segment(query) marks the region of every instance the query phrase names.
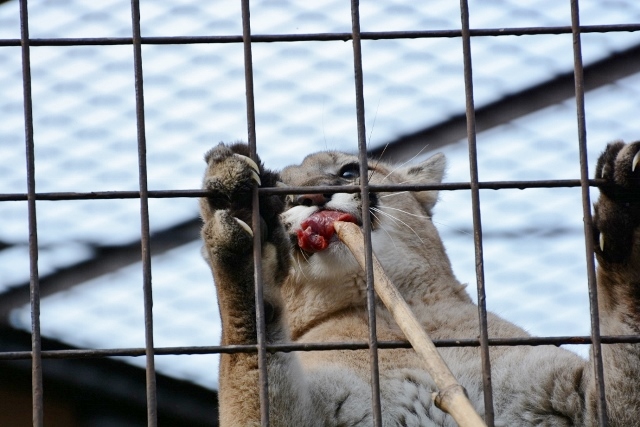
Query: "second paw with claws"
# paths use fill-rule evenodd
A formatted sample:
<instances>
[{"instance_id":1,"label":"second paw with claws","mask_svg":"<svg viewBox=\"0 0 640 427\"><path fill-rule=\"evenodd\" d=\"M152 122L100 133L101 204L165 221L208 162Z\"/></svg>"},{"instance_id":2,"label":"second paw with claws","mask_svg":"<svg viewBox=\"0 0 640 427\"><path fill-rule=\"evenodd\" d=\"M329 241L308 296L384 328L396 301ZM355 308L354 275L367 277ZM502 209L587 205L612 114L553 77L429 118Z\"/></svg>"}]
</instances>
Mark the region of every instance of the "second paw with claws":
<instances>
[{"instance_id":1,"label":"second paw with claws","mask_svg":"<svg viewBox=\"0 0 640 427\"><path fill-rule=\"evenodd\" d=\"M272 171L264 169L260 161L254 161L249 156L249 149L246 144L238 143L228 145L220 143L205 154L207 165L202 188L210 193L205 197L201 198L200 203L201 216L206 225L217 211L223 210L239 224L242 229L252 237L252 190L256 186L276 187L280 175ZM284 201L282 196L265 194L259 194L259 210L261 222L261 235L264 241L268 240L279 239L274 233L281 228L279 221L279 214L284 210Z\"/></svg>"},{"instance_id":2,"label":"second paw with claws","mask_svg":"<svg viewBox=\"0 0 640 427\"><path fill-rule=\"evenodd\" d=\"M246 154L246 145L239 144L230 146L220 144L206 153L205 160L208 165L203 181L203 189L212 193L202 202L213 210L246 207L250 205L252 187L256 185L261 186L260 167Z\"/></svg>"},{"instance_id":3,"label":"second paw with claws","mask_svg":"<svg viewBox=\"0 0 640 427\"><path fill-rule=\"evenodd\" d=\"M253 235L250 225L251 221L251 206L252 188L256 185L261 186L260 169L257 163L249 157L247 146L243 144L225 145L221 143L204 154L207 167L203 181L203 189L209 191L210 195L201 199L201 214L205 223L213 215L216 210L228 210L242 228L251 235Z\"/></svg>"},{"instance_id":4,"label":"second paw with claws","mask_svg":"<svg viewBox=\"0 0 640 427\"><path fill-rule=\"evenodd\" d=\"M594 236L597 254L603 261L616 262L624 262L629 256L633 248L635 235L640 225L640 141L628 144L621 142L616 142L609 144L598 160L596 168L596 177L606 180L605 184L600 187L601 196L595 205L594 228Z\"/></svg>"}]
</instances>

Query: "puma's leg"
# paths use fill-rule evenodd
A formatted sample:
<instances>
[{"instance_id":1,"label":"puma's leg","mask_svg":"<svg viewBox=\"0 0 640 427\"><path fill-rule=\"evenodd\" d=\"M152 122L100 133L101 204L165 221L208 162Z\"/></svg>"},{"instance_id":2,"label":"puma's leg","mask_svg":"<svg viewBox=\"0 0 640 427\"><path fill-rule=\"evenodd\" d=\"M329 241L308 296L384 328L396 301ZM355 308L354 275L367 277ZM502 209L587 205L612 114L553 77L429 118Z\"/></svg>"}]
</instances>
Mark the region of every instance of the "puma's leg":
<instances>
[{"instance_id":1,"label":"puma's leg","mask_svg":"<svg viewBox=\"0 0 640 427\"><path fill-rule=\"evenodd\" d=\"M203 189L210 191L210 196L201 199L201 213L204 223L202 234L204 243L203 254L211 266L217 291L222 324L222 345L255 344L257 340L256 310L254 290L253 232L250 228L252 211L252 188L265 180L275 182L275 175L264 171L249 158L246 146L238 144L230 146L220 144L206 154L207 168L203 182ZM221 354L219 384L220 419L222 425L259 425L260 417L258 386L258 361L255 353ZM276 319L280 304L278 285L288 267L288 247L276 220L280 204L277 199L263 198L260 202L262 219L265 308L268 317L267 331L271 338L282 335L282 327Z\"/></svg>"},{"instance_id":2,"label":"puma's leg","mask_svg":"<svg viewBox=\"0 0 640 427\"><path fill-rule=\"evenodd\" d=\"M610 143L599 159L596 170L596 178L604 178L608 183L600 188L601 196L595 205L594 228L594 240L598 265L598 295L602 335L635 335L640 333L640 141L629 144L618 142ZM637 425L640 418L640 393L637 388L640 375L640 345L634 344L603 345L605 389L610 419L613 425Z\"/></svg>"},{"instance_id":3,"label":"puma's leg","mask_svg":"<svg viewBox=\"0 0 640 427\"><path fill-rule=\"evenodd\" d=\"M257 330L254 286L253 231L251 227L251 189L255 185L275 186L278 175L266 170L249 159L246 146L239 144L228 146L220 144L205 155L208 165L203 184L203 188L210 191L210 196L201 199L201 214L204 221L202 236L204 243L203 251L212 269L217 292L222 324L222 345L253 344L257 342ZM281 197L260 195L262 271L267 342L282 342L288 339L280 291L280 286L289 271L291 245L278 218L284 206ZM309 390L296 355L289 353L267 354L270 412L273 426L312 425L321 422L315 411ZM219 384L220 423L225 426L260 425L260 418L257 353L251 353L221 354Z\"/></svg>"}]
</instances>

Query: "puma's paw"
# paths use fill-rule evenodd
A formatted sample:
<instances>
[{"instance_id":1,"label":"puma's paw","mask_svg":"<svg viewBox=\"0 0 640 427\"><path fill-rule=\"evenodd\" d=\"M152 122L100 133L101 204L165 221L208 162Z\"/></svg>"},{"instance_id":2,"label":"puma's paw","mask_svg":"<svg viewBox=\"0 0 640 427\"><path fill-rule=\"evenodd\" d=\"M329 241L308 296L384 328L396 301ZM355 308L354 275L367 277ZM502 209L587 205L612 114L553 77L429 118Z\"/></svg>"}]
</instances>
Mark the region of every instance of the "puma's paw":
<instances>
[{"instance_id":1,"label":"puma's paw","mask_svg":"<svg viewBox=\"0 0 640 427\"><path fill-rule=\"evenodd\" d=\"M605 260L613 262L622 262L627 260L633 248L635 234L640 224L640 141L628 144L621 142L616 142L609 144L598 160L596 168L596 178L606 179L606 184L600 187L601 196L595 205L594 228L594 237L597 254Z\"/></svg>"},{"instance_id":2,"label":"puma's paw","mask_svg":"<svg viewBox=\"0 0 640 427\"><path fill-rule=\"evenodd\" d=\"M207 165L203 182L203 189L209 191L210 195L201 199L201 215L205 221L210 218L214 211L222 209L228 209L234 212L234 216L242 216L241 220L246 226L246 221L250 221L250 216L246 216L251 207L251 191L254 185L261 186L260 168L254 161L247 156L248 152L246 145L236 144L229 146L221 143L206 153L205 158Z\"/></svg>"},{"instance_id":3,"label":"puma's paw","mask_svg":"<svg viewBox=\"0 0 640 427\"><path fill-rule=\"evenodd\" d=\"M251 256L251 250L253 242L253 234L251 228L242 220L233 216L226 210L216 210L212 215L205 223L202 231L202 235L205 245L206 255L211 261L225 265L247 264L246 256Z\"/></svg>"},{"instance_id":4,"label":"puma's paw","mask_svg":"<svg viewBox=\"0 0 640 427\"><path fill-rule=\"evenodd\" d=\"M229 261L218 265L228 272L228 265L247 265L247 257L239 255L248 255L253 245L254 223L252 204L253 188L257 185L268 188L277 186L279 181L279 173L264 168L258 159L256 163L248 157L249 151L247 144L237 143L226 145L221 143L205 154L207 166L203 181L203 189L208 191L208 195L200 199L201 216L204 222L202 233L205 244L205 255L213 261L222 257ZM258 194L259 222L260 237L263 251L268 243L276 248L279 271L288 271L290 248L288 237L283 228L279 218L284 208L284 196L263 192Z\"/></svg>"}]
</instances>

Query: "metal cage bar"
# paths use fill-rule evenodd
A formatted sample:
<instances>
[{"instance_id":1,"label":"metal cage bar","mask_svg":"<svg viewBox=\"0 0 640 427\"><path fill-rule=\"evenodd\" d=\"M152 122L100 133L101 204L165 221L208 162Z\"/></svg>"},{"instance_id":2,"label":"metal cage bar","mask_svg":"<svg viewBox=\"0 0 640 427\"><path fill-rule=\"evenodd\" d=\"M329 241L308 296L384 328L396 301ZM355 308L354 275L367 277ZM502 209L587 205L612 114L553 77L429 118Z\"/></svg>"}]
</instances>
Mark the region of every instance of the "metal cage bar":
<instances>
[{"instance_id":1,"label":"metal cage bar","mask_svg":"<svg viewBox=\"0 0 640 427\"><path fill-rule=\"evenodd\" d=\"M43 400L44 396L41 349L40 312L40 295L38 261L38 243L35 188L36 184L35 177L35 153L32 103L30 49L28 10L27 0L20 0L20 24L22 52L22 62L26 157L27 161L27 193L29 240L30 284L31 328L32 399L32 421L34 427L43 427L44 419Z\"/></svg>"},{"instance_id":2,"label":"metal cage bar","mask_svg":"<svg viewBox=\"0 0 640 427\"><path fill-rule=\"evenodd\" d=\"M141 245L143 284L144 317L146 368L147 422L149 427L155 427L157 423L157 392L155 370L155 361L153 333L153 306L149 213L147 178L145 116L144 103L140 23L140 9L139 0L131 0L131 7L133 42L135 86L138 156L140 197Z\"/></svg>"},{"instance_id":3,"label":"metal cage bar","mask_svg":"<svg viewBox=\"0 0 640 427\"><path fill-rule=\"evenodd\" d=\"M593 241L591 237L592 229L592 220L590 196L587 181L589 176L588 169L587 145L584 84L579 11L579 0L571 0L571 11L573 47L578 139L579 148L582 198L587 272L589 294L592 344L591 351L596 384L597 407L598 420L600 427L606 427L608 423L606 404L603 361L602 359L597 291Z\"/></svg>"},{"instance_id":4,"label":"metal cage bar","mask_svg":"<svg viewBox=\"0 0 640 427\"><path fill-rule=\"evenodd\" d=\"M534 35L549 35L572 34L572 26L550 26L546 27L527 27L470 29L468 34L472 37L488 37ZM395 31L361 32L361 40L437 38L451 38L462 37L462 30L423 30L421 31ZM35 38L30 40L30 46L67 46L90 45L127 45L133 43L133 39L128 37L98 37L92 38L85 37L81 38ZM309 34L285 34L251 35L251 43L295 42L304 41L349 41L352 37L352 33L311 33ZM141 37L142 44L154 44L158 45L177 44L243 43L243 36L168 36L164 37ZM581 33L632 32L640 31L640 24L614 24L612 25L592 25L580 26ZM21 46L21 39L1 39L0 46Z\"/></svg>"},{"instance_id":5,"label":"metal cage bar","mask_svg":"<svg viewBox=\"0 0 640 427\"><path fill-rule=\"evenodd\" d=\"M247 119L250 150L255 159L256 147L255 121L251 43L352 40L354 52L354 75L358 132L358 149L361 160L361 186L336 187L264 188L254 190L254 230L260 226L258 203L258 194L283 194L319 192L358 192L362 194L364 208L368 207L369 191L408 190L471 190L478 287L480 338L464 340L435 340L438 347L480 347L482 358L486 422L493 425L493 412L489 347L496 346L591 344L597 385L599 425L605 426L607 422L601 343L640 343L640 336L600 336L593 245L590 234L592 220L589 193L589 187L601 185L604 181L588 177L581 34L628 31L640 31L640 24L581 26L579 20L579 0L571 0L571 26L492 29L470 29L467 0L460 0L462 23L461 30L372 32L360 32L359 0L352 0L352 33L251 35L249 0L242 0L243 36L153 37L142 37L140 31L140 13L139 0L131 0L132 38L29 38L27 0L20 0L20 39L0 39L0 46L21 46L22 59L27 185L27 193L0 194L0 201L26 201L28 208L30 272L30 300L32 315L32 351L0 353L0 360L32 360L32 414L34 426L43 426L42 359L98 358L116 356L147 356L147 414L149 427L157 425L157 405L154 356L170 354L207 354L257 352L260 369L260 393L262 425L269 426L268 386L266 371L266 353L280 351L369 350L371 355L372 402L375 424L381 426L378 374L378 351L390 348L408 348L410 344L400 341L377 341L375 329L375 307L372 287L370 218L363 214L367 255L368 309L370 325L369 342L298 344L266 344L259 241L254 242L256 316L258 327L258 345L154 348L153 342L152 291L148 198L201 197L207 194L201 190L148 191L147 184L144 102L141 45L153 44L243 43L245 56L245 80L247 92ZM36 208L36 200L130 199L140 198L141 236L145 314L145 347L96 350L73 350L41 351L40 302ZM592 335L588 337L538 337L507 339L493 339L488 336L484 290L481 216L479 189L508 189L578 187L582 190ZM36 193L34 133L32 108L30 46L73 46L78 45L133 45L134 62L140 190L78 193ZM570 34L574 37L574 71L581 178L577 180L480 182L478 178L472 76L471 37L495 37L509 35ZM367 155L364 109L361 40L416 38L457 38L462 39L470 165L470 182L432 185L411 185L393 186L369 185L366 172ZM260 233L256 231L254 238L259 239Z\"/></svg>"},{"instance_id":6,"label":"metal cage bar","mask_svg":"<svg viewBox=\"0 0 640 427\"><path fill-rule=\"evenodd\" d=\"M253 239L254 285L254 295L256 311L258 374L261 426L268 427L270 423L269 416L268 381L267 368L266 335L266 329L263 291L261 241L261 223L259 207L259 195L257 186L254 186L252 193L252 228L254 232ZM249 149L252 160L257 161L257 143L255 121L252 50L251 44L250 9L249 0L242 0L241 5L243 36L245 84L246 92L247 125Z\"/></svg>"},{"instance_id":7,"label":"metal cage bar","mask_svg":"<svg viewBox=\"0 0 640 427\"><path fill-rule=\"evenodd\" d=\"M469 8L467 0L460 0L462 35L462 43L464 70L464 76L467 128L468 149L469 153L470 179L472 206L473 230L475 253L477 291L478 303L479 333L484 405L485 412L484 421L490 427L494 426L494 412L491 376L491 366L488 343L488 333L485 286L482 229L482 223L481 219L478 168L478 161L476 141L476 129L472 66L471 43L469 28Z\"/></svg>"},{"instance_id":8,"label":"metal cage bar","mask_svg":"<svg viewBox=\"0 0 640 427\"><path fill-rule=\"evenodd\" d=\"M372 258L373 254L371 238L371 219L368 214L370 205L368 175L367 143L365 121L364 89L362 59L360 25L359 0L351 0L352 37L357 127L359 166L360 174L360 191L362 207L362 224L364 240L366 288L367 292L367 312L369 325L369 348L371 383L373 423L376 427L382 427L382 415L380 393L378 347L376 321L376 297L374 289L374 282Z\"/></svg>"},{"instance_id":9,"label":"metal cage bar","mask_svg":"<svg viewBox=\"0 0 640 427\"><path fill-rule=\"evenodd\" d=\"M35 193L36 200L46 200L53 201L60 200L136 199L140 197L140 191L98 191L94 192L57 192ZM517 181L481 181L477 183L479 189L518 189L522 190L530 188L564 188L581 187L582 181L577 179L569 180L539 180ZM369 189L375 192L402 191L417 191L442 190L446 191L465 190L470 190L472 185L468 182L450 182L452 183L428 184L406 184L388 185L370 184ZM294 194L336 192L356 193L362 190L357 186L315 186L302 188L290 187L286 188L270 187L259 188L258 192L262 194ZM147 193L149 198L191 198L204 197L209 194L203 190L151 190ZM28 201L28 193L0 193L0 201ZM606 183L601 179L587 179L587 184L592 187L597 187Z\"/></svg>"},{"instance_id":10,"label":"metal cage bar","mask_svg":"<svg viewBox=\"0 0 640 427\"><path fill-rule=\"evenodd\" d=\"M42 359L77 359L100 358L118 356L135 357L146 356L146 348L111 348L109 349L90 349L48 350L40 352ZM593 342L591 336L556 336L550 337L494 338L489 338L488 343L490 347L512 346L569 345L589 345ZM325 342L321 343L305 343L267 344L265 349L269 352L274 352L348 350L365 350L369 348L369 342ZM192 355L257 352L257 346L250 344L245 345L205 346L155 347L155 355ZM480 347L480 339L435 339L433 344L439 348L464 347ZM640 335L623 335L619 336L601 336L602 344L640 343ZM31 351L9 351L0 353L0 360L26 360L31 359L32 355ZM378 341L378 349L384 349L411 348L409 341Z\"/></svg>"}]
</instances>

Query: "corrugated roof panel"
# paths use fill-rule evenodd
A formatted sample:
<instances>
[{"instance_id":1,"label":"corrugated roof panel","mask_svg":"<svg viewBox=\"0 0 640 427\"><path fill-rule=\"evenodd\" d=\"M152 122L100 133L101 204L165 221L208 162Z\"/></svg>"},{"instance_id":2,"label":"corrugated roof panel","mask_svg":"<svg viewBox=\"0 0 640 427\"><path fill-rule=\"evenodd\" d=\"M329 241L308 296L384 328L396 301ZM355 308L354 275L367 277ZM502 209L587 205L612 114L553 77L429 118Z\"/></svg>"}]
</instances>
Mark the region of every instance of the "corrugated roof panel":
<instances>
[{"instance_id":1,"label":"corrugated roof panel","mask_svg":"<svg viewBox=\"0 0 640 427\"><path fill-rule=\"evenodd\" d=\"M565 26L571 24L570 2L560 2L553 0L491 0L487 1L481 0L469 1L470 19L470 24L472 28L490 27L494 28L519 27L558 26ZM583 1L579 2L582 6Z\"/></svg>"},{"instance_id":2,"label":"corrugated roof panel","mask_svg":"<svg viewBox=\"0 0 640 427\"><path fill-rule=\"evenodd\" d=\"M44 245L39 249L38 258L38 268L40 276L45 276L53 273L60 269L71 267L83 261L91 259L95 256L95 252L94 248L88 245L71 241L57 244ZM29 249L27 245L20 244L9 247L0 251L0 265L12 267L2 269L2 279L0 282L0 293L17 286L23 285L29 282L30 278ZM24 227L26 228L26 215Z\"/></svg>"},{"instance_id":3,"label":"corrugated roof panel","mask_svg":"<svg viewBox=\"0 0 640 427\"><path fill-rule=\"evenodd\" d=\"M141 263L137 263L75 287L42 299L41 307L41 331L44 336L59 338L80 348L137 348L145 346ZM216 299L210 271L200 254L200 242L195 242L152 258L154 307L153 308L154 342L155 347L217 345L220 340L220 324ZM157 356L155 361L156 369L160 372L186 379L210 388L217 388L217 355L195 357L173 356ZM30 312L27 308L13 312L11 321L19 328L30 324ZM144 366L144 358L122 358L128 362Z\"/></svg>"},{"instance_id":4,"label":"corrugated roof panel","mask_svg":"<svg viewBox=\"0 0 640 427\"><path fill-rule=\"evenodd\" d=\"M617 0L581 0L579 4L580 10L580 25L622 24L626 24L640 21L640 10L637 3Z\"/></svg>"},{"instance_id":5,"label":"corrugated roof panel","mask_svg":"<svg viewBox=\"0 0 640 427\"><path fill-rule=\"evenodd\" d=\"M537 336L589 335L589 315L580 188L560 188L555 189L499 190L482 190L480 194L484 235L485 277L488 309L518 324ZM141 265L134 265L68 291L65 296L46 297L42 303L42 333L80 346L95 347L141 346L143 322L140 313ZM565 120L574 123L575 105L573 99L479 134L479 170L483 180L546 179L565 179L578 177L575 125L564 126ZM155 342L157 346L209 345L217 343L219 328L214 291L209 271L199 253L200 243L195 242L153 259ZM468 290L475 297L475 263L469 191L442 191L433 220L442 236L458 278L469 285ZM217 387L213 357L158 357L156 362L161 372L195 381L208 387ZM615 104L630 105L640 99L633 89L640 78L639 74L586 94L587 106L598 106ZM619 135L630 140L638 133L633 122L619 123L603 120L609 111L615 118L617 110L587 107L588 135ZM468 158L466 140L443 149L449 161L447 182L468 181ZM86 317L100 315L101 328L108 320L108 330L118 330L122 334L114 338L103 329L84 328L81 336L76 336L76 323L94 324ZM59 320L56 313L68 307L70 294L86 308L69 315L75 319ZM589 142L590 163L594 163L607 141L591 136ZM30 325L29 308L25 307L13 317L16 325L25 328ZM152 205L162 200L151 200L151 213L162 212L162 207ZM587 346L574 346L574 350L583 355L587 354ZM105 303L105 288L111 296ZM556 130L550 137L548 129Z\"/></svg>"}]
</instances>

